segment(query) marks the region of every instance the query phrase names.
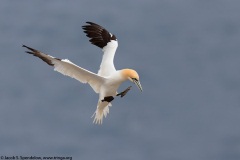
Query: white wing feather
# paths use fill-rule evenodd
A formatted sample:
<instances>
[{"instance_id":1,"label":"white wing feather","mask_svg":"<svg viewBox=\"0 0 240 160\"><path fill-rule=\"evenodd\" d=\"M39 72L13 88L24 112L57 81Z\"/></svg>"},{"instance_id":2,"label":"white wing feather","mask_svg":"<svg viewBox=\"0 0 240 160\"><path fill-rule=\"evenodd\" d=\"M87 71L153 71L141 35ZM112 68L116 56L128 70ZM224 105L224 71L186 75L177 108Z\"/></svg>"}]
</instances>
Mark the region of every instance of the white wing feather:
<instances>
[{"instance_id":1,"label":"white wing feather","mask_svg":"<svg viewBox=\"0 0 240 160\"><path fill-rule=\"evenodd\" d=\"M103 83L105 79L105 78L98 75L85 69L78 66L73 63L67 59L66 59L59 61L54 59L53 62L54 66L54 70L59 72L63 74L64 75L71 77L83 83L89 83L89 84L93 89L96 93L99 93L100 89L100 87Z\"/></svg>"},{"instance_id":2,"label":"white wing feather","mask_svg":"<svg viewBox=\"0 0 240 160\"><path fill-rule=\"evenodd\" d=\"M87 70L76 65L70 61L66 59L62 60L43 53L39 51L24 45L22 46L24 47L30 50L31 51L25 51L28 53L40 58L41 59L48 64L54 67L54 70L59 72L63 74L64 75L71 77L83 83L89 83L90 85L97 94L98 92L99 94L101 85L103 84L106 79L105 78Z\"/></svg>"},{"instance_id":3,"label":"white wing feather","mask_svg":"<svg viewBox=\"0 0 240 160\"><path fill-rule=\"evenodd\" d=\"M118 41L112 40L111 41L107 43L107 45L101 50L103 50L103 54L102 61L100 65L100 68L98 72L98 75L107 77L108 76L115 72L116 72L116 70L114 64L114 59L115 53L117 49L118 45Z\"/></svg>"}]
</instances>

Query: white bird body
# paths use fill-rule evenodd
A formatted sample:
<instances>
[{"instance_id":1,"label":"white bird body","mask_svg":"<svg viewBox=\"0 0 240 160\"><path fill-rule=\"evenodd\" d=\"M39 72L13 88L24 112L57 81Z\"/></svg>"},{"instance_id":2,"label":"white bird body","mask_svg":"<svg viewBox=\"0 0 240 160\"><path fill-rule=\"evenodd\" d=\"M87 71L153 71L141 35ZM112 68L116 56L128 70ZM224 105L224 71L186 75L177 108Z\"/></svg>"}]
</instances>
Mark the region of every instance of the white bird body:
<instances>
[{"instance_id":1,"label":"white bird body","mask_svg":"<svg viewBox=\"0 0 240 160\"><path fill-rule=\"evenodd\" d=\"M38 57L44 61L48 64L54 67L54 70L59 72L65 75L73 78L83 83L88 83L92 87L95 92L99 94L99 98L96 111L93 115L95 117L93 122L97 124L102 124L103 116L106 117L109 112L109 108L111 105L111 101L117 96L121 95L122 98L130 89L130 87L124 91L119 94L116 92L121 84L128 79L136 84L142 92L142 89L137 72L131 69L116 70L113 62L115 53L118 46L117 38L102 27L96 24L91 22L86 22L91 25L83 26L83 28L87 34L87 36L91 38L90 41L93 44L103 49L103 55L102 60L98 74L92 72L78 66L67 59L62 59L56 58L24 45L22 45L31 51L26 52Z\"/></svg>"}]
</instances>

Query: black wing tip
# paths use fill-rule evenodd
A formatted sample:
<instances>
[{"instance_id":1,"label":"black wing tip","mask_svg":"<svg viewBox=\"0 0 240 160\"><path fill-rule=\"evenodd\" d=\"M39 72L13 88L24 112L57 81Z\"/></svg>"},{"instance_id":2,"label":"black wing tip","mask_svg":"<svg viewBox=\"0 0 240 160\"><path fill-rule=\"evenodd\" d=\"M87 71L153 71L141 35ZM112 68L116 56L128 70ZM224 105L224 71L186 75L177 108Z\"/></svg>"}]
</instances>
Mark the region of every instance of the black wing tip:
<instances>
[{"instance_id":1,"label":"black wing tip","mask_svg":"<svg viewBox=\"0 0 240 160\"><path fill-rule=\"evenodd\" d=\"M29 50L24 52L30 54L31 54L35 56L37 55L35 54L40 52L39 51L25 45L23 45L21 46L28 49Z\"/></svg>"},{"instance_id":2,"label":"black wing tip","mask_svg":"<svg viewBox=\"0 0 240 160\"><path fill-rule=\"evenodd\" d=\"M26 48L34 52L40 52L37 50L32 48L25 45L22 45L22 47Z\"/></svg>"},{"instance_id":3,"label":"black wing tip","mask_svg":"<svg viewBox=\"0 0 240 160\"><path fill-rule=\"evenodd\" d=\"M94 26L101 26L97 24L92 22L87 21L86 24L88 25L83 25L82 27L83 29L87 29L88 27L96 25Z\"/></svg>"},{"instance_id":4,"label":"black wing tip","mask_svg":"<svg viewBox=\"0 0 240 160\"><path fill-rule=\"evenodd\" d=\"M31 54L35 54L34 53L29 51L25 51L25 53Z\"/></svg>"},{"instance_id":5,"label":"black wing tip","mask_svg":"<svg viewBox=\"0 0 240 160\"><path fill-rule=\"evenodd\" d=\"M113 34L112 33L111 40L113 40L117 41L117 39L115 35Z\"/></svg>"},{"instance_id":6,"label":"black wing tip","mask_svg":"<svg viewBox=\"0 0 240 160\"><path fill-rule=\"evenodd\" d=\"M103 28L103 27L98 24L93 22L87 21L86 23L90 25L94 25L99 26Z\"/></svg>"},{"instance_id":7,"label":"black wing tip","mask_svg":"<svg viewBox=\"0 0 240 160\"><path fill-rule=\"evenodd\" d=\"M22 45L22 47L30 49L29 48L31 47L25 46L27 45Z\"/></svg>"},{"instance_id":8,"label":"black wing tip","mask_svg":"<svg viewBox=\"0 0 240 160\"><path fill-rule=\"evenodd\" d=\"M103 27L93 22L88 21L85 23L89 24L87 25L82 26L83 32L87 34L85 35L91 39L89 41L94 45L98 46L100 48L104 48L107 44L109 42L112 40L118 41L117 40L117 39L115 35L110 33L110 32Z\"/></svg>"},{"instance_id":9,"label":"black wing tip","mask_svg":"<svg viewBox=\"0 0 240 160\"><path fill-rule=\"evenodd\" d=\"M86 23L91 25L96 24L96 23L88 21Z\"/></svg>"},{"instance_id":10,"label":"black wing tip","mask_svg":"<svg viewBox=\"0 0 240 160\"><path fill-rule=\"evenodd\" d=\"M30 50L31 51L24 51L27 53L37 57L41 59L49 65L51 66L55 66L54 65L51 60L52 59L50 59L46 56L49 56L45 54L40 52L40 51L37 50L32 48L25 45L22 45L22 47L24 47ZM62 60L58 58L57 58L53 58L60 61Z\"/></svg>"}]
</instances>

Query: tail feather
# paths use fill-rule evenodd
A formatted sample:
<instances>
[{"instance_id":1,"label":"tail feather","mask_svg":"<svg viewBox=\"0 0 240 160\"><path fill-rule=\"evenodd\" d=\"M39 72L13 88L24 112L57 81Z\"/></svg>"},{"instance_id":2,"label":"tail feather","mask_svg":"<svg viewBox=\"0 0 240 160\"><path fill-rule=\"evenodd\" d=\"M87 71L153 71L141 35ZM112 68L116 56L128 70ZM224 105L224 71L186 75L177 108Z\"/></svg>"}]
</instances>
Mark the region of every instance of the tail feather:
<instances>
[{"instance_id":1,"label":"tail feather","mask_svg":"<svg viewBox=\"0 0 240 160\"><path fill-rule=\"evenodd\" d=\"M103 115L106 119L106 117L109 112L109 107L113 105L110 104L112 103L104 102L99 101L98 104L97 108L93 115L91 116L94 117L93 123L98 124L102 124L103 119Z\"/></svg>"}]
</instances>

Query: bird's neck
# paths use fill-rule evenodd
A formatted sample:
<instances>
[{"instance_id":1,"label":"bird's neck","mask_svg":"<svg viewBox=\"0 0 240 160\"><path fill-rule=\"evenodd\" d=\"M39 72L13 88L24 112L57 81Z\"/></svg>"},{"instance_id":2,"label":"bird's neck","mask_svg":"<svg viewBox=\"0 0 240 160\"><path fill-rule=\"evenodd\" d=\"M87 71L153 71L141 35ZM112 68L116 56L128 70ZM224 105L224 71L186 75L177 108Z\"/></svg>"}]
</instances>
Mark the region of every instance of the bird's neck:
<instances>
[{"instance_id":1,"label":"bird's neck","mask_svg":"<svg viewBox=\"0 0 240 160\"><path fill-rule=\"evenodd\" d=\"M125 76L125 74L123 74L124 70L119 70L117 71L109 77L111 78L111 79L117 82L121 83L129 79L128 78L128 77Z\"/></svg>"}]
</instances>

